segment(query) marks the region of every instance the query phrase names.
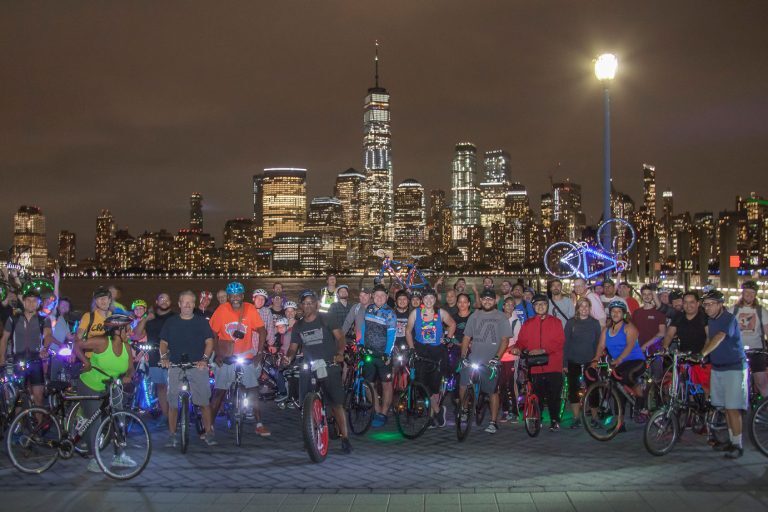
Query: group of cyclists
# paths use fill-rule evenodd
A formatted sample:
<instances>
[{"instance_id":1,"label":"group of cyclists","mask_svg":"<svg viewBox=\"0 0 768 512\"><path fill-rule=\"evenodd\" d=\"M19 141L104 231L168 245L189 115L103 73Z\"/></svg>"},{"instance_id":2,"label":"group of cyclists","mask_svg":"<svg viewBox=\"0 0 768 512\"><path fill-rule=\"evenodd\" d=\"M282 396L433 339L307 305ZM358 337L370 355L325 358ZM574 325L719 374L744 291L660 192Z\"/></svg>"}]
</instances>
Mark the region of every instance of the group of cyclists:
<instances>
[{"instance_id":1,"label":"group of cyclists","mask_svg":"<svg viewBox=\"0 0 768 512\"><path fill-rule=\"evenodd\" d=\"M459 278L448 288L443 278L418 290L379 285L360 287L356 301L351 300L350 288L331 274L321 291L307 290L291 301L278 282L270 290L256 289L246 302L246 286L232 281L222 291L183 291L177 298L160 292L151 305L141 298L124 307L119 287L96 288L90 309L79 318L72 318L70 300L59 295L59 275L48 295L31 286L19 298L6 291L0 310L4 327L0 343L0 365L15 360L14 371L24 379L36 406L44 406L45 382L68 377L79 394L104 393L104 376L130 384L142 364L168 427L167 447L177 447L178 399L182 383L201 415L201 440L209 446L217 444L215 421L235 378L244 385L257 436L271 435L259 412L260 388L267 379L275 386L274 402L299 404L309 387L311 369L292 379L283 373L301 358L305 363L322 359L328 365L320 384L333 416L344 454L352 451L345 410L345 376L351 370L349 351L362 354L362 375L374 391L371 428L384 427L393 408L393 381L403 358L415 360L415 379L430 391L430 428L443 428L449 423L448 402L439 396L445 378L456 378L460 385L453 388L453 404L460 404L472 377L489 398L490 416L485 432L495 435L501 423L518 423L520 393L516 361L522 357L530 359L528 373L537 397L547 405L550 433L560 430L563 399L568 400L573 416L571 430L598 421L583 398L582 386L594 379L594 369L607 357L613 372L639 398L644 392L637 380L646 369L647 355L674 349L692 354L691 379L705 388L712 405L725 410L729 441L712 443L730 459L743 456L742 415L748 408L748 374L763 397L768 393L767 359L758 356L747 361L745 347L763 348L768 315L757 299L758 285L753 281L744 282L740 299L731 309L725 307L725 296L714 288L705 292L670 290L646 284L641 287L638 302L629 283L607 279L591 284L576 278L568 295L559 279L550 280L544 293L519 282L484 278L480 289ZM127 455L115 453L114 466L136 464ZM94 413L99 404L84 404L86 416ZM95 429L88 428L86 439L93 446ZM100 471L93 460L88 470Z\"/></svg>"}]
</instances>

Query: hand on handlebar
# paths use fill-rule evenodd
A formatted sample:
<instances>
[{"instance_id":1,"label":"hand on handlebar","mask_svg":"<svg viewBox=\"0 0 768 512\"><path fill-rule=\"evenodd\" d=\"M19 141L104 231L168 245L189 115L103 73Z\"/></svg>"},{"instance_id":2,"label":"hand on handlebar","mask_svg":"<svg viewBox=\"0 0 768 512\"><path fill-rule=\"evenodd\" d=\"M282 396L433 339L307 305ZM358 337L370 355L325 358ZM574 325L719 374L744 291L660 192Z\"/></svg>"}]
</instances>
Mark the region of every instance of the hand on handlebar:
<instances>
[{"instance_id":1,"label":"hand on handlebar","mask_svg":"<svg viewBox=\"0 0 768 512\"><path fill-rule=\"evenodd\" d=\"M163 368L168 369L170 366L170 362L167 358L165 359L161 359L160 362L160 367Z\"/></svg>"},{"instance_id":2,"label":"hand on handlebar","mask_svg":"<svg viewBox=\"0 0 768 512\"><path fill-rule=\"evenodd\" d=\"M208 360L204 359L200 359L196 364L196 368L201 369L199 370L204 370L208 368Z\"/></svg>"}]
</instances>

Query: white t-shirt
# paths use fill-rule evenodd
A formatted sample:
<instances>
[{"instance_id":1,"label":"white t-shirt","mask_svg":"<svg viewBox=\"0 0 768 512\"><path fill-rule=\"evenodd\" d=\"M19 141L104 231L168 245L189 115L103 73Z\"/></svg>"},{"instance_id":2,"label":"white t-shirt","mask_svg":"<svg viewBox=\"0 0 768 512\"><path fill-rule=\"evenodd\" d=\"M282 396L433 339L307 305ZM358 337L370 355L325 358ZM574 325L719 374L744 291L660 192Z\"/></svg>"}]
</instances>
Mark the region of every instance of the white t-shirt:
<instances>
[{"instance_id":1,"label":"white t-shirt","mask_svg":"<svg viewBox=\"0 0 768 512\"><path fill-rule=\"evenodd\" d=\"M738 310L735 314L741 334L742 342L745 347L755 348L759 348L763 347L763 343L761 337L764 332L768 334L768 311L761 307L761 321L763 325L762 331L758 321L756 308L743 306L736 308L735 306L729 309L732 315L737 308Z\"/></svg>"}]
</instances>

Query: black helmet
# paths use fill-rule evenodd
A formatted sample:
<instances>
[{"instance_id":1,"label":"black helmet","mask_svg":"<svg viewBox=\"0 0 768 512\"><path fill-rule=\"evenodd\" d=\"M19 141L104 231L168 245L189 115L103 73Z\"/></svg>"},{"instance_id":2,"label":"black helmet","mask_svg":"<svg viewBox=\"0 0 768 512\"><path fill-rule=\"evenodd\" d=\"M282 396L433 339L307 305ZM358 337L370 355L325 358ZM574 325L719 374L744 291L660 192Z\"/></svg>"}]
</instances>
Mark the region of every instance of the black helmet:
<instances>
[{"instance_id":1,"label":"black helmet","mask_svg":"<svg viewBox=\"0 0 768 512\"><path fill-rule=\"evenodd\" d=\"M127 315L119 313L115 313L106 318L104 322L104 327L111 329L115 329L124 327L132 323L132 318Z\"/></svg>"},{"instance_id":2,"label":"black helmet","mask_svg":"<svg viewBox=\"0 0 768 512\"><path fill-rule=\"evenodd\" d=\"M548 298L547 295L543 294L535 294L532 299L532 304L536 304L538 302L548 302Z\"/></svg>"},{"instance_id":3,"label":"black helmet","mask_svg":"<svg viewBox=\"0 0 768 512\"><path fill-rule=\"evenodd\" d=\"M670 293L669 298L670 301L673 301L677 299L682 299L684 293L680 290L676 289Z\"/></svg>"},{"instance_id":4,"label":"black helmet","mask_svg":"<svg viewBox=\"0 0 768 512\"><path fill-rule=\"evenodd\" d=\"M742 290L750 289L756 292L758 291L758 287L757 283L753 280L749 280L744 282L741 286Z\"/></svg>"},{"instance_id":5,"label":"black helmet","mask_svg":"<svg viewBox=\"0 0 768 512\"><path fill-rule=\"evenodd\" d=\"M722 292L716 289L712 289L704 294L702 297L702 301L707 300L713 300L719 302L724 302L725 298Z\"/></svg>"}]
</instances>

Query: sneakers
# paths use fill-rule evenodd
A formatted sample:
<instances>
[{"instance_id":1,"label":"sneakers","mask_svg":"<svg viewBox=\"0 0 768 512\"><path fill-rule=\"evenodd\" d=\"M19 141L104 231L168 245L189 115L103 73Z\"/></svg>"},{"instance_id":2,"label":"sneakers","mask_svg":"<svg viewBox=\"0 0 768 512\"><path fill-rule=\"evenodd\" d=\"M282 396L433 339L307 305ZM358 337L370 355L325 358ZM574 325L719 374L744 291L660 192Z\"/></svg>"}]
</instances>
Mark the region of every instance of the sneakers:
<instances>
[{"instance_id":1,"label":"sneakers","mask_svg":"<svg viewBox=\"0 0 768 512\"><path fill-rule=\"evenodd\" d=\"M341 437L341 444L342 452L346 454L350 454L352 451L352 447L350 442L348 438L347 437L343 437L342 439Z\"/></svg>"},{"instance_id":2,"label":"sneakers","mask_svg":"<svg viewBox=\"0 0 768 512\"><path fill-rule=\"evenodd\" d=\"M209 446L214 446L218 444L219 443L215 440L215 436L213 432L209 432L209 433L204 434L203 439L206 445Z\"/></svg>"},{"instance_id":3,"label":"sneakers","mask_svg":"<svg viewBox=\"0 0 768 512\"><path fill-rule=\"evenodd\" d=\"M441 428L445 427L446 423L446 413L447 409L446 406L441 406L440 411L434 415L434 422L436 427Z\"/></svg>"},{"instance_id":4,"label":"sneakers","mask_svg":"<svg viewBox=\"0 0 768 512\"><path fill-rule=\"evenodd\" d=\"M736 447L731 443L730 442L722 443L714 442L716 443L712 445L713 450L718 451L728 452L734 449Z\"/></svg>"},{"instance_id":5,"label":"sneakers","mask_svg":"<svg viewBox=\"0 0 768 512\"><path fill-rule=\"evenodd\" d=\"M275 395L274 400L277 403L281 403L287 400L288 396L287 394L283 394L279 393Z\"/></svg>"},{"instance_id":6,"label":"sneakers","mask_svg":"<svg viewBox=\"0 0 768 512\"><path fill-rule=\"evenodd\" d=\"M91 458L87 466L87 471L94 473L101 473L102 471L97 462L95 458Z\"/></svg>"},{"instance_id":7,"label":"sneakers","mask_svg":"<svg viewBox=\"0 0 768 512\"><path fill-rule=\"evenodd\" d=\"M551 432L555 432L560 430L560 427L558 422L556 422L552 421L549 430Z\"/></svg>"},{"instance_id":8,"label":"sneakers","mask_svg":"<svg viewBox=\"0 0 768 512\"><path fill-rule=\"evenodd\" d=\"M498 428L496 422L490 422L488 426L486 427L485 432L489 433L490 434L494 434L497 432Z\"/></svg>"},{"instance_id":9,"label":"sneakers","mask_svg":"<svg viewBox=\"0 0 768 512\"><path fill-rule=\"evenodd\" d=\"M167 448L176 448L178 445L178 441L177 437L174 432L174 434L170 434L164 446Z\"/></svg>"},{"instance_id":10,"label":"sneakers","mask_svg":"<svg viewBox=\"0 0 768 512\"><path fill-rule=\"evenodd\" d=\"M384 426L386 424L387 420L387 416L383 414L378 413L374 413L374 416L371 425L374 428L380 428Z\"/></svg>"},{"instance_id":11,"label":"sneakers","mask_svg":"<svg viewBox=\"0 0 768 512\"><path fill-rule=\"evenodd\" d=\"M255 416L253 410L249 410L246 414L246 420L251 421L255 420Z\"/></svg>"},{"instance_id":12,"label":"sneakers","mask_svg":"<svg viewBox=\"0 0 768 512\"><path fill-rule=\"evenodd\" d=\"M730 449L726 451L724 457L728 459L737 459L743 456L744 451L742 447L731 444Z\"/></svg>"},{"instance_id":13,"label":"sneakers","mask_svg":"<svg viewBox=\"0 0 768 512\"><path fill-rule=\"evenodd\" d=\"M570 429L578 429L582 428L582 424L580 420L579 419L575 419L570 426Z\"/></svg>"},{"instance_id":14,"label":"sneakers","mask_svg":"<svg viewBox=\"0 0 768 512\"><path fill-rule=\"evenodd\" d=\"M602 429L602 424L596 420L595 419L591 419L593 420L590 420L590 426L594 429Z\"/></svg>"},{"instance_id":15,"label":"sneakers","mask_svg":"<svg viewBox=\"0 0 768 512\"><path fill-rule=\"evenodd\" d=\"M266 437L271 436L271 433L262 423L258 423L255 430L255 433L263 437Z\"/></svg>"},{"instance_id":16,"label":"sneakers","mask_svg":"<svg viewBox=\"0 0 768 512\"><path fill-rule=\"evenodd\" d=\"M114 467L123 468L132 468L137 466L137 463L127 455L123 453L123 454L113 456L112 463L111 465Z\"/></svg>"}]
</instances>

